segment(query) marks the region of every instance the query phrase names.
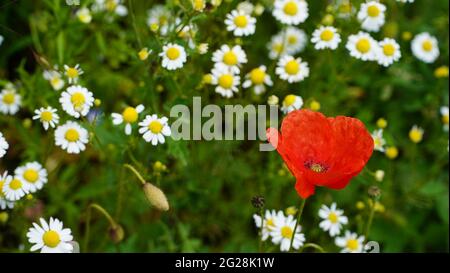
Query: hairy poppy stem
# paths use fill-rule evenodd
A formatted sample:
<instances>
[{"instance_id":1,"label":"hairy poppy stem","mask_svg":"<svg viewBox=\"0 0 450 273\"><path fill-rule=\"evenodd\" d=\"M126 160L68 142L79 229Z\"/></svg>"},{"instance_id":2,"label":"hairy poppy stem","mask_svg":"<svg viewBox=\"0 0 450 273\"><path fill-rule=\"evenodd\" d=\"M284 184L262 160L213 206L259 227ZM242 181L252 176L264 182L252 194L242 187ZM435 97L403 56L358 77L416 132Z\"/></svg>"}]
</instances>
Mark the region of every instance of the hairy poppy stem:
<instances>
[{"instance_id":1,"label":"hairy poppy stem","mask_svg":"<svg viewBox=\"0 0 450 273\"><path fill-rule=\"evenodd\" d=\"M292 233L290 244L289 251L291 250L293 243L296 232L296 230L301 219L301 218L304 208L306 202L306 198L304 199L302 199L300 204L297 219L294 228L294 229Z\"/></svg>"},{"instance_id":2,"label":"hairy poppy stem","mask_svg":"<svg viewBox=\"0 0 450 273\"><path fill-rule=\"evenodd\" d=\"M364 235L364 244L367 241L370 230L370 228L372 224L374 216L375 211L376 201L375 199L371 199L373 200L368 220L365 230Z\"/></svg>"},{"instance_id":3,"label":"hairy poppy stem","mask_svg":"<svg viewBox=\"0 0 450 273\"><path fill-rule=\"evenodd\" d=\"M135 174L135 175L142 184L143 185L147 184L146 183L145 179L142 176L134 167L129 164L124 164L123 167L128 169Z\"/></svg>"}]
</instances>

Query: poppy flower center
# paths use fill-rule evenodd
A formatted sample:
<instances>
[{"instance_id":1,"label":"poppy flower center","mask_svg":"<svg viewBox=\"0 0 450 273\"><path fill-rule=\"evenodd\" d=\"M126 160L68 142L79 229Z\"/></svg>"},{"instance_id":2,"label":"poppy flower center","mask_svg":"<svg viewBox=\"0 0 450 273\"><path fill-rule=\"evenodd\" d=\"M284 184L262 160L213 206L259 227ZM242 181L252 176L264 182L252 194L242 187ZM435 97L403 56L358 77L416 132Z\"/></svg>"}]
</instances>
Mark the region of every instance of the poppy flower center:
<instances>
[{"instance_id":1,"label":"poppy flower center","mask_svg":"<svg viewBox=\"0 0 450 273\"><path fill-rule=\"evenodd\" d=\"M323 164L310 161L308 161L303 165L307 168L316 173L322 173L327 171L328 169L328 167L327 166Z\"/></svg>"}]
</instances>

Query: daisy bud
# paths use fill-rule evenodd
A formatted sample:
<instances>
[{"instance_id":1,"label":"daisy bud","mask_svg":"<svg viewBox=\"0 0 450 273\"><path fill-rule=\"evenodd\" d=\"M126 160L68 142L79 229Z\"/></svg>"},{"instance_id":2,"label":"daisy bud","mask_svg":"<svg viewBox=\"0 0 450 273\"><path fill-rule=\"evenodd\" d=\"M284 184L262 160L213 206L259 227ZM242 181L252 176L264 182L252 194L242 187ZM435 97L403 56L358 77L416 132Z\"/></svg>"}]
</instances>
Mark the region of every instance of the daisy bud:
<instances>
[{"instance_id":1,"label":"daisy bud","mask_svg":"<svg viewBox=\"0 0 450 273\"><path fill-rule=\"evenodd\" d=\"M33 195L31 194L27 194L26 197L27 200L33 200Z\"/></svg>"},{"instance_id":2,"label":"daisy bud","mask_svg":"<svg viewBox=\"0 0 450 273\"><path fill-rule=\"evenodd\" d=\"M108 230L108 234L109 234L111 240L115 243L120 243L124 238L124 231L122 227L118 224L113 224L115 225L110 226Z\"/></svg>"},{"instance_id":3,"label":"daisy bud","mask_svg":"<svg viewBox=\"0 0 450 273\"><path fill-rule=\"evenodd\" d=\"M398 155L399 152L397 148L395 147L387 147L385 151L386 156L390 159L395 159Z\"/></svg>"},{"instance_id":4,"label":"daisy bud","mask_svg":"<svg viewBox=\"0 0 450 273\"><path fill-rule=\"evenodd\" d=\"M163 162L157 161L153 164L153 168L154 172L159 173L160 173L167 170L167 166L162 163Z\"/></svg>"},{"instance_id":5,"label":"daisy bud","mask_svg":"<svg viewBox=\"0 0 450 273\"><path fill-rule=\"evenodd\" d=\"M256 3L254 10L254 14L258 16L262 15L265 9L263 5L259 3L257 5Z\"/></svg>"},{"instance_id":6,"label":"daisy bud","mask_svg":"<svg viewBox=\"0 0 450 273\"><path fill-rule=\"evenodd\" d=\"M378 170L376 171L374 176L375 176L376 181L381 182L383 181L385 174L386 173L382 170Z\"/></svg>"},{"instance_id":7,"label":"daisy bud","mask_svg":"<svg viewBox=\"0 0 450 273\"><path fill-rule=\"evenodd\" d=\"M204 0L192 0L192 4L195 11L202 12L204 9L206 5L206 1Z\"/></svg>"},{"instance_id":8,"label":"daisy bud","mask_svg":"<svg viewBox=\"0 0 450 273\"><path fill-rule=\"evenodd\" d=\"M5 224L8 220L9 216L7 212L1 212L0 215L0 222L1 224Z\"/></svg>"},{"instance_id":9,"label":"daisy bud","mask_svg":"<svg viewBox=\"0 0 450 273\"><path fill-rule=\"evenodd\" d=\"M441 66L437 68L434 72L435 77L438 78L447 78L449 75L449 70L448 66Z\"/></svg>"},{"instance_id":10,"label":"daisy bud","mask_svg":"<svg viewBox=\"0 0 450 273\"><path fill-rule=\"evenodd\" d=\"M158 32L159 28L159 25L155 23L152 23L150 26L150 30L153 32Z\"/></svg>"},{"instance_id":11,"label":"daisy bud","mask_svg":"<svg viewBox=\"0 0 450 273\"><path fill-rule=\"evenodd\" d=\"M204 76L203 74L202 83L207 84L211 84L212 82L212 75L210 74L205 74Z\"/></svg>"},{"instance_id":12,"label":"daisy bud","mask_svg":"<svg viewBox=\"0 0 450 273\"><path fill-rule=\"evenodd\" d=\"M285 209L285 211L286 215L290 215L295 216L298 210L295 206L291 206Z\"/></svg>"},{"instance_id":13,"label":"daisy bud","mask_svg":"<svg viewBox=\"0 0 450 273\"><path fill-rule=\"evenodd\" d=\"M163 85L159 84L156 86L156 91L160 93L164 91L164 89Z\"/></svg>"},{"instance_id":14,"label":"daisy bud","mask_svg":"<svg viewBox=\"0 0 450 273\"><path fill-rule=\"evenodd\" d=\"M332 26L334 22L334 18L333 15L329 14L326 14L322 20L322 24L330 26L331 24Z\"/></svg>"},{"instance_id":15,"label":"daisy bud","mask_svg":"<svg viewBox=\"0 0 450 273\"><path fill-rule=\"evenodd\" d=\"M359 210L363 210L365 207L365 205L363 201L358 201L356 204L356 208Z\"/></svg>"},{"instance_id":16,"label":"daisy bud","mask_svg":"<svg viewBox=\"0 0 450 273\"><path fill-rule=\"evenodd\" d=\"M217 7L221 5L222 1L223 0L211 0L211 4L215 7Z\"/></svg>"},{"instance_id":17,"label":"daisy bud","mask_svg":"<svg viewBox=\"0 0 450 273\"><path fill-rule=\"evenodd\" d=\"M202 43L198 45L197 48L198 53L202 55L207 53L208 51L209 46L208 45L207 43Z\"/></svg>"},{"instance_id":18,"label":"daisy bud","mask_svg":"<svg viewBox=\"0 0 450 273\"><path fill-rule=\"evenodd\" d=\"M167 199L163 191L162 191L158 188L150 183L145 183L143 187L144 192L147 199L150 203L153 206L157 209L163 211L168 211L169 209L169 204Z\"/></svg>"},{"instance_id":19,"label":"daisy bud","mask_svg":"<svg viewBox=\"0 0 450 273\"><path fill-rule=\"evenodd\" d=\"M99 99L95 99L94 101L94 105L97 107L99 107L101 104L101 100Z\"/></svg>"},{"instance_id":20,"label":"daisy bud","mask_svg":"<svg viewBox=\"0 0 450 273\"><path fill-rule=\"evenodd\" d=\"M369 196L373 198L379 198L381 195L381 191L379 187L375 186L371 186L368 191Z\"/></svg>"},{"instance_id":21,"label":"daisy bud","mask_svg":"<svg viewBox=\"0 0 450 273\"><path fill-rule=\"evenodd\" d=\"M412 38L412 33L407 31L406 31L402 33L402 39L405 41L410 41Z\"/></svg>"},{"instance_id":22,"label":"daisy bud","mask_svg":"<svg viewBox=\"0 0 450 273\"><path fill-rule=\"evenodd\" d=\"M252 196L251 202L254 208L259 209L263 208L265 204L265 200L263 196L254 196L253 198Z\"/></svg>"},{"instance_id":23,"label":"daisy bud","mask_svg":"<svg viewBox=\"0 0 450 273\"><path fill-rule=\"evenodd\" d=\"M386 119L382 118L379 118L376 123L377 124L377 128L378 127L381 129L385 129L387 127L387 123Z\"/></svg>"},{"instance_id":24,"label":"daisy bud","mask_svg":"<svg viewBox=\"0 0 450 273\"><path fill-rule=\"evenodd\" d=\"M412 142L416 143L416 144L421 142L423 138L424 130L416 125L414 125L410 131L409 133L409 137Z\"/></svg>"},{"instance_id":25,"label":"daisy bud","mask_svg":"<svg viewBox=\"0 0 450 273\"><path fill-rule=\"evenodd\" d=\"M23 120L23 124L24 128L28 129L29 128L31 127L32 123L31 119L27 118Z\"/></svg>"},{"instance_id":26,"label":"daisy bud","mask_svg":"<svg viewBox=\"0 0 450 273\"><path fill-rule=\"evenodd\" d=\"M398 24L394 22L389 22L391 23L387 23L384 28L384 33L385 37L393 38L397 36L398 32Z\"/></svg>"},{"instance_id":27,"label":"daisy bud","mask_svg":"<svg viewBox=\"0 0 450 273\"><path fill-rule=\"evenodd\" d=\"M147 59L150 53L147 48L145 48L141 49L138 53L138 56L141 61L143 61Z\"/></svg>"},{"instance_id":28,"label":"daisy bud","mask_svg":"<svg viewBox=\"0 0 450 273\"><path fill-rule=\"evenodd\" d=\"M321 105L318 101L314 100L312 101L311 101L310 105L310 109L314 111L319 111L321 107Z\"/></svg>"},{"instance_id":29,"label":"daisy bud","mask_svg":"<svg viewBox=\"0 0 450 273\"><path fill-rule=\"evenodd\" d=\"M270 105L278 105L279 103L279 99L276 95L273 95L269 96L267 103Z\"/></svg>"}]
</instances>

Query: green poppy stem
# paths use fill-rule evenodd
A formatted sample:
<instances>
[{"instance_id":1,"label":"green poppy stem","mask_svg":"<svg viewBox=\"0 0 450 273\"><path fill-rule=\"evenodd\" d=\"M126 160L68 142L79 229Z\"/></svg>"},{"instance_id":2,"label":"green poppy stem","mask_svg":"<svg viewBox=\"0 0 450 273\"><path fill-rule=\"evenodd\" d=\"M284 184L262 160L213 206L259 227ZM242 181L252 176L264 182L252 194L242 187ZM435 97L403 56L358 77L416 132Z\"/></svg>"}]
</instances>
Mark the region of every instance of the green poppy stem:
<instances>
[{"instance_id":1,"label":"green poppy stem","mask_svg":"<svg viewBox=\"0 0 450 273\"><path fill-rule=\"evenodd\" d=\"M304 208L306 202L306 198L304 199L302 199L300 204L298 213L297 218L291 238L289 250L290 251L293 245L293 243L297 228L299 223L301 219L301 218Z\"/></svg>"}]
</instances>

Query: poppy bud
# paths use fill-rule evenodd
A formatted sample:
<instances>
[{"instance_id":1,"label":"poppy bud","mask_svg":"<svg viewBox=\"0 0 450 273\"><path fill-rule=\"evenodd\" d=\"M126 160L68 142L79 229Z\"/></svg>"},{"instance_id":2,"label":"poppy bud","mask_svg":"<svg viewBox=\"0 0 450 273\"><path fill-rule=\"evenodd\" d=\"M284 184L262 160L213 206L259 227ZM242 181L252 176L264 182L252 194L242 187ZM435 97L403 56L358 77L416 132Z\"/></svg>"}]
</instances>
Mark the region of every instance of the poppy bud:
<instances>
[{"instance_id":1,"label":"poppy bud","mask_svg":"<svg viewBox=\"0 0 450 273\"><path fill-rule=\"evenodd\" d=\"M158 188L150 183L145 183L143 187L143 190L147 199L150 203L153 206L159 210L164 211L168 211L169 209L169 204L167 199L163 191Z\"/></svg>"},{"instance_id":2,"label":"poppy bud","mask_svg":"<svg viewBox=\"0 0 450 273\"><path fill-rule=\"evenodd\" d=\"M124 231L122 227L118 224L113 224L115 225L110 226L108 230L108 234L109 234L111 240L115 243L120 243L124 238Z\"/></svg>"},{"instance_id":3,"label":"poppy bud","mask_svg":"<svg viewBox=\"0 0 450 273\"><path fill-rule=\"evenodd\" d=\"M265 198L262 196L254 196L253 198L252 196L251 202L254 207L258 209L260 209L264 207L265 203Z\"/></svg>"}]
</instances>

